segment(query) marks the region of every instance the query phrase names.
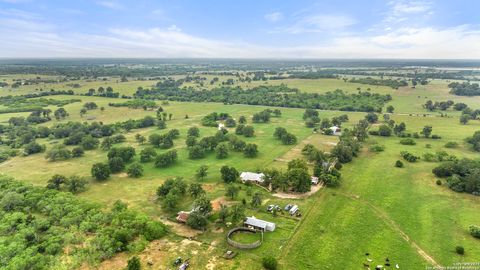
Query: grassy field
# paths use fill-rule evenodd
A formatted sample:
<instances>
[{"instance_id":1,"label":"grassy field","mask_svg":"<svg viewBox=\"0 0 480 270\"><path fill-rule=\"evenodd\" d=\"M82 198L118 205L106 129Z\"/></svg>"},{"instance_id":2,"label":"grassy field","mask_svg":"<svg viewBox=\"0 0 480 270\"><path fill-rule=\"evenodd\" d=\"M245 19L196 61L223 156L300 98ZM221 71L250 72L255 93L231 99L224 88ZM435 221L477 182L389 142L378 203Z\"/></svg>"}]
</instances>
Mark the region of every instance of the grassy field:
<instances>
[{"instance_id":1,"label":"grassy field","mask_svg":"<svg viewBox=\"0 0 480 270\"><path fill-rule=\"evenodd\" d=\"M113 88L114 92L118 92L122 95L131 95L136 91L138 87L149 88L156 83L156 81L142 80L137 80L132 78L127 82L121 82L120 77L105 77L106 80L101 79L93 80L71 80L64 82L41 83L29 85L22 85L17 88L13 88L9 86L0 89L0 96L11 95L20 95L30 93L34 93L42 91L49 91L50 89L59 90L72 90L77 94L82 94L87 93L90 88L97 90L100 86L105 88L109 86ZM13 79L34 79L38 76L36 75L13 74L15 75L0 75L0 81L5 81L11 85L13 83ZM55 76L38 75L43 79L48 79L61 80L63 77ZM70 85L79 83L80 87L74 88Z\"/></svg>"},{"instance_id":2,"label":"grassy field","mask_svg":"<svg viewBox=\"0 0 480 270\"><path fill-rule=\"evenodd\" d=\"M369 86L372 92L389 93L393 98L392 104L396 109L392 117L396 122L405 122L409 133L420 132L425 125L433 125L433 133L441 136L442 140L418 139L415 146L402 146L397 137L370 137L358 158L341 169L343 183L338 189L325 188L306 199L295 200L304 214L300 220L284 216L273 217L263 209L271 203L283 206L293 200L276 198L262 189L253 186L253 192L261 192L264 200L261 209L248 209L247 214L277 222L277 231L265 234L264 244L256 250L241 251L234 260L227 261L219 257L229 248L225 240L226 228L212 223L207 231L201 234L195 233L197 242L188 242L174 234L165 242L155 242L140 256L162 256L160 264L165 265L178 256L192 256L195 269L213 266L217 269L259 269L262 256L271 255L279 257L281 269L362 269L362 264L367 263L365 253L369 253L374 265L383 263L386 257L403 269L422 269L431 264L425 254L441 265L448 266L458 262L478 261L480 257L479 241L468 234L467 227L472 224L480 225L479 205L480 197L453 192L444 185L438 186L431 171L439 163L422 161L406 163L404 168L395 168L393 163L400 158L400 151L406 150L418 155L444 150L459 157L478 158L478 154L464 144L464 138L480 129L480 122L472 121L467 125L459 125L457 112L447 111L450 117L440 117L438 112L426 114L422 106L428 98L435 101L452 100L466 103L476 109L480 102L480 97L458 97L449 95L446 81L433 81L430 85L394 90L389 88L355 84L333 79L297 80L268 81L268 83L286 83L303 91L322 93L339 88L349 92L356 92L358 87L365 91ZM302 118L303 110L282 108L282 118L272 118L271 124L254 124L256 137L241 139L258 144L260 153L257 158L249 159L238 153L231 152L228 158L220 161L212 154L201 160L189 160L185 144L186 132L190 126L198 126L202 137L215 134L216 129L199 126L201 117L211 112L226 112L237 118L242 115L248 118L266 107L258 106L170 102L164 109L175 116L167 124L167 130L152 128L135 130L124 134L128 140L123 144L135 146L138 154L143 147L135 142L135 134L163 133L172 128L180 129L181 136L173 142L180 156L176 165L163 169L155 168L152 163L145 164L145 176L138 179L127 178L125 174L115 174L107 182L96 182L90 178L90 168L93 163L107 160L106 152L99 150L87 151L84 157L60 162L47 162L42 154L14 158L0 165L0 172L42 187L53 174L80 175L90 179L90 188L79 197L108 206L120 199L158 219L169 220L176 213L165 211L155 199L155 189L169 177L183 176L187 182L195 181L192 176L199 165L209 165L209 175L202 183L210 199L232 204L242 199L250 201L244 185L236 201L224 198L225 188L220 179L219 168L223 165L235 166L239 170L253 171L269 167L285 168L287 161L300 156L303 145L311 143L328 152L337 141L338 137L315 134L304 125ZM156 112L134 109L109 107L108 103L122 100L81 96L82 102L64 106L70 115L65 121L85 121L90 118L107 123L141 118ZM276 126L282 126L299 138L299 144L286 147L272 137ZM82 104L94 100L99 107L104 106L106 111L93 110L83 117L79 114ZM151 81L132 81L124 84L125 93L130 93L143 83L152 85ZM364 117L364 113L349 112L349 127ZM370 153L367 146L375 143L386 146L383 153ZM178 205L178 210L188 210L192 204L192 198L187 198ZM321 119L345 113L337 111L320 111ZM28 113L0 114L0 122L6 122L12 116L28 115ZM459 148L445 149L444 144L451 141L459 143ZM465 246L465 256L454 253L457 245ZM41 139L49 147L62 141ZM123 263L128 257L121 255L108 263L119 261ZM180 234L183 225L174 225L173 232ZM171 242L178 244L169 252L165 252ZM85 89L98 82L84 82ZM122 83L115 86L111 80L110 84L116 92ZM51 98L68 99L72 96L56 96ZM55 124L55 120L43 125Z\"/></svg>"}]
</instances>

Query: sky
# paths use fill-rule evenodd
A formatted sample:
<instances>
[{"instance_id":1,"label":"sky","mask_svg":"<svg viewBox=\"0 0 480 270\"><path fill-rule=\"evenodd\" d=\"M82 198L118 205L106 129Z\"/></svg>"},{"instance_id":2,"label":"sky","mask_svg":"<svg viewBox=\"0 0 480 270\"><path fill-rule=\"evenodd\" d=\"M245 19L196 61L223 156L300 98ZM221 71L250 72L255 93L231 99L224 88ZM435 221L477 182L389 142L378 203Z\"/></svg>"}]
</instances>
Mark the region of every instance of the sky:
<instances>
[{"instance_id":1,"label":"sky","mask_svg":"<svg viewBox=\"0 0 480 270\"><path fill-rule=\"evenodd\" d=\"M381 58L406 59L480 59L480 0L384 0L345 0L341 1L279 0L167 0L160 1L142 0L80 0L76 1L46 0L0 0L0 58L221 58L253 58L308 59L342 58L349 59Z\"/></svg>"}]
</instances>

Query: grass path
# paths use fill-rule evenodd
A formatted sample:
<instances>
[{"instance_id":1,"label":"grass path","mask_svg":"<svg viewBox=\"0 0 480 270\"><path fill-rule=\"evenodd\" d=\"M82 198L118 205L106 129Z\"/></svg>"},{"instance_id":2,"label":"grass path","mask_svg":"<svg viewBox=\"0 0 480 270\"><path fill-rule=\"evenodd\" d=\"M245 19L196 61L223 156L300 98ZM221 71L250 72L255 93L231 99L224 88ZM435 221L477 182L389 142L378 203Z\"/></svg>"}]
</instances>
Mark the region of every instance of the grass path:
<instances>
[{"instance_id":1,"label":"grass path","mask_svg":"<svg viewBox=\"0 0 480 270\"><path fill-rule=\"evenodd\" d=\"M432 265L436 267L441 267L441 265L435 261L435 259L424 250L404 232L398 224L394 220L389 217L387 213L368 201L364 200L357 196L351 194L343 193L336 193L347 198L358 201L363 204L364 204L370 209L382 220L393 230L397 232L412 248L416 250L419 255L426 261Z\"/></svg>"}]
</instances>

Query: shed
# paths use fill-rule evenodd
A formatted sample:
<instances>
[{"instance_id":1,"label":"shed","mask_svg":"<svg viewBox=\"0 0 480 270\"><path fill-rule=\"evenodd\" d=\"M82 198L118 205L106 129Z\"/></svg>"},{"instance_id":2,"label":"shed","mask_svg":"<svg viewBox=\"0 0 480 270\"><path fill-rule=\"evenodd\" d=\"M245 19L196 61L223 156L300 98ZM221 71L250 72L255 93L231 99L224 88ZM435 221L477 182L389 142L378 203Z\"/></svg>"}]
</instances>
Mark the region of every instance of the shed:
<instances>
[{"instance_id":1,"label":"shed","mask_svg":"<svg viewBox=\"0 0 480 270\"><path fill-rule=\"evenodd\" d=\"M333 126L328 129L332 130L333 134L336 135L341 135L341 128L337 126Z\"/></svg>"},{"instance_id":2,"label":"shed","mask_svg":"<svg viewBox=\"0 0 480 270\"><path fill-rule=\"evenodd\" d=\"M264 182L264 177L266 176L262 173L244 172L243 171L240 175L240 178L244 183L249 182L254 182L260 184Z\"/></svg>"},{"instance_id":3,"label":"shed","mask_svg":"<svg viewBox=\"0 0 480 270\"><path fill-rule=\"evenodd\" d=\"M219 123L218 126L218 130L220 130L225 129L225 125L223 123Z\"/></svg>"},{"instance_id":4,"label":"shed","mask_svg":"<svg viewBox=\"0 0 480 270\"><path fill-rule=\"evenodd\" d=\"M319 178L315 176L311 176L311 182L313 185L317 185L319 182Z\"/></svg>"},{"instance_id":5,"label":"shed","mask_svg":"<svg viewBox=\"0 0 480 270\"><path fill-rule=\"evenodd\" d=\"M254 216L250 217L247 217L244 223L245 226L248 227L252 227L257 230L268 231L274 231L276 226L275 223L270 222L255 218Z\"/></svg>"},{"instance_id":6,"label":"shed","mask_svg":"<svg viewBox=\"0 0 480 270\"><path fill-rule=\"evenodd\" d=\"M190 212L181 211L179 212L178 213L176 218L177 222L186 223L188 218L190 214Z\"/></svg>"}]
</instances>

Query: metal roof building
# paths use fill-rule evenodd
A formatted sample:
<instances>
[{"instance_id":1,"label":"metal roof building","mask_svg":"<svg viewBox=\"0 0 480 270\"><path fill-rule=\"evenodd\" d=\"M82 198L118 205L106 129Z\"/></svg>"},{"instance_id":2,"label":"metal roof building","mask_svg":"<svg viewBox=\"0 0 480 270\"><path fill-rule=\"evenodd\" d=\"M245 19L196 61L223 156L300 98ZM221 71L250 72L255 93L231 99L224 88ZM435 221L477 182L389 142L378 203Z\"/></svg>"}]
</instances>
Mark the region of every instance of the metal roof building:
<instances>
[{"instance_id":1,"label":"metal roof building","mask_svg":"<svg viewBox=\"0 0 480 270\"><path fill-rule=\"evenodd\" d=\"M274 231L276 226L275 223L270 222L258 219L253 216L251 217L247 217L244 223L244 225L248 227L252 227L259 230L266 231Z\"/></svg>"}]
</instances>

